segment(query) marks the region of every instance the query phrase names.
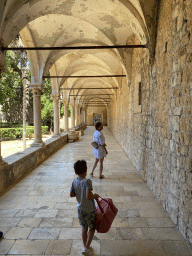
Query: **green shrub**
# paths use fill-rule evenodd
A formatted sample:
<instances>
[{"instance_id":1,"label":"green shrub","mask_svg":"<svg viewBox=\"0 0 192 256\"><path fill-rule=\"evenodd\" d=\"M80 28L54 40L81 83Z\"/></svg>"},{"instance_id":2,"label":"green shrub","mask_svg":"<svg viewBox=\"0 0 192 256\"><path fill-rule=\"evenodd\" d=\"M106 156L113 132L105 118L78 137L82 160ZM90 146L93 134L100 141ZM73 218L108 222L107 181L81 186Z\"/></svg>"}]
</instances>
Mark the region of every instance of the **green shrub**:
<instances>
[{"instance_id":1,"label":"green shrub","mask_svg":"<svg viewBox=\"0 0 192 256\"><path fill-rule=\"evenodd\" d=\"M16 128L0 128L0 134L2 139L18 139L23 137L23 128L18 127ZM30 126L26 127L26 137L30 139L33 137L34 132L34 128L33 126ZM48 126L42 126L42 133L44 133L48 130Z\"/></svg>"},{"instance_id":2,"label":"green shrub","mask_svg":"<svg viewBox=\"0 0 192 256\"><path fill-rule=\"evenodd\" d=\"M22 127L22 124L10 122L0 122L0 128L13 128L14 126L14 128L18 127Z\"/></svg>"},{"instance_id":3,"label":"green shrub","mask_svg":"<svg viewBox=\"0 0 192 256\"><path fill-rule=\"evenodd\" d=\"M46 133L48 129L48 126L42 126L42 134Z\"/></svg>"}]
</instances>

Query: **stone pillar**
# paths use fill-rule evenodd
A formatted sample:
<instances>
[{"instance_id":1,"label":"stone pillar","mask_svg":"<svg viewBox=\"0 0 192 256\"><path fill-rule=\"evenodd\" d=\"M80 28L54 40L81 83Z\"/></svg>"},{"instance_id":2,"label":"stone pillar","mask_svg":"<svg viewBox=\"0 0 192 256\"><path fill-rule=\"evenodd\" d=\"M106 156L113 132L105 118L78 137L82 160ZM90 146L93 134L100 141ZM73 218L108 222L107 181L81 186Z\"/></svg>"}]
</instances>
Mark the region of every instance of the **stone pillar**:
<instances>
[{"instance_id":1,"label":"stone pillar","mask_svg":"<svg viewBox=\"0 0 192 256\"><path fill-rule=\"evenodd\" d=\"M0 170L6 167L7 165L8 167L8 163L4 161L1 155L1 136L0 139Z\"/></svg>"},{"instance_id":2,"label":"stone pillar","mask_svg":"<svg viewBox=\"0 0 192 256\"><path fill-rule=\"evenodd\" d=\"M79 123L78 118L78 109L79 107L76 103L75 105L75 125L76 127Z\"/></svg>"},{"instance_id":3,"label":"stone pillar","mask_svg":"<svg viewBox=\"0 0 192 256\"><path fill-rule=\"evenodd\" d=\"M86 123L86 108L84 108L84 123Z\"/></svg>"},{"instance_id":4,"label":"stone pillar","mask_svg":"<svg viewBox=\"0 0 192 256\"><path fill-rule=\"evenodd\" d=\"M38 87L31 87L33 94L33 103L34 121L34 140L31 146L36 147L43 147L44 145L43 141L42 140L42 136L41 119L41 91L40 86Z\"/></svg>"},{"instance_id":5,"label":"stone pillar","mask_svg":"<svg viewBox=\"0 0 192 256\"><path fill-rule=\"evenodd\" d=\"M4 52L0 52L0 77L1 79L1 75L5 70L5 54ZM0 136L0 169L2 169L8 165L2 158L1 153L1 133Z\"/></svg>"},{"instance_id":6,"label":"stone pillar","mask_svg":"<svg viewBox=\"0 0 192 256\"><path fill-rule=\"evenodd\" d=\"M68 126L68 101L65 100L63 101L64 105L64 117L65 131L68 131L69 127Z\"/></svg>"},{"instance_id":7,"label":"stone pillar","mask_svg":"<svg viewBox=\"0 0 192 256\"><path fill-rule=\"evenodd\" d=\"M78 123L80 126L82 122L81 119L81 113L80 112L81 106L78 106Z\"/></svg>"},{"instance_id":8,"label":"stone pillar","mask_svg":"<svg viewBox=\"0 0 192 256\"><path fill-rule=\"evenodd\" d=\"M85 109L85 123L87 123L87 109Z\"/></svg>"},{"instance_id":9,"label":"stone pillar","mask_svg":"<svg viewBox=\"0 0 192 256\"><path fill-rule=\"evenodd\" d=\"M107 107L107 126L109 126L109 109Z\"/></svg>"},{"instance_id":10,"label":"stone pillar","mask_svg":"<svg viewBox=\"0 0 192 256\"><path fill-rule=\"evenodd\" d=\"M71 125L72 127L70 128L74 128L75 126L75 112L74 114L75 110L75 106L74 103L70 103L71 111Z\"/></svg>"},{"instance_id":11,"label":"stone pillar","mask_svg":"<svg viewBox=\"0 0 192 256\"><path fill-rule=\"evenodd\" d=\"M84 125L85 122L84 117L85 115L85 111L83 107L82 109L82 122Z\"/></svg>"},{"instance_id":12,"label":"stone pillar","mask_svg":"<svg viewBox=\"0 0 192 256\"><path fill-rule=\"evenodd\" d=\"M54 133L53 137L58 137L60 136L59 127L59 120L60 116L59 107L59 95L52 95L53 103L54 120Z\"/></svg>"}]
</instances>

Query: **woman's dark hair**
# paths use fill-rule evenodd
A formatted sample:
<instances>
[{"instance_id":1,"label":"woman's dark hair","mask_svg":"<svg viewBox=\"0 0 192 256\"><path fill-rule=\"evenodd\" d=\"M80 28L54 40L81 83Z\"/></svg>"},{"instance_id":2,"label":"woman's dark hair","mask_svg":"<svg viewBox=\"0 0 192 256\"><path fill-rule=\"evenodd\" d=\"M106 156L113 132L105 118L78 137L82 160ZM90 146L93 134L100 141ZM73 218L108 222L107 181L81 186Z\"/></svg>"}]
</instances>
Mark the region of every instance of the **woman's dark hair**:
<instances>
[{"instance_id":1,"label":"woman's dark hair","mask_svg":"<svg viewBox=\"0 0 192 256\"><path fill-rule=\"evenodd\" d=\"M78 160L74 165L74 167L75 173L79 175L87 171L87 164L85 160Z\"/></svg>"},{"instance_id":2,"label":"woman's dark hair","mask_svg":"<svg viewBox=\"0 0 192 256\"><path fill-rule=\"evenodd\" d=\"M98 129L102 123L103 122L97 122L95 125L96 130L98 130Z\"/></svg>"}]
</instances>

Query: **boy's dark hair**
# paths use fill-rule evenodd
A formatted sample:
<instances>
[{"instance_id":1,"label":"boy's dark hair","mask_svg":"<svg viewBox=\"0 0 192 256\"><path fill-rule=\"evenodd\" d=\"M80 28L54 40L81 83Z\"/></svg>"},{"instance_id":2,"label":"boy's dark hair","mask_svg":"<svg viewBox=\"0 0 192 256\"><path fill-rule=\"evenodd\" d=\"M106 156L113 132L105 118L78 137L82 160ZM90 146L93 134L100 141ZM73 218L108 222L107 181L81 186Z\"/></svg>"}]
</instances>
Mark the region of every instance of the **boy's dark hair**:
<instances>
[{"instance_id":1,"label":"boy's dark hair","mask_svg":"<svg viewBox=\"0 0 192 256\"><path fill-rule=\"evenodd\" d=\"M97 122L95 125L96 130L99 128L102 123L103 122Z\"/></svg>"},{"instance_id":2,"label":"boy's dark hair","mask_svg":"<svg viewBox=\"0 0 192 256\"><path fill-rule=\"evenodd\" d=\"M85 160L78 160L74 165L74 167L75 173L79 175L87 171L87 164Z\"/></svg>"}]
</instances>

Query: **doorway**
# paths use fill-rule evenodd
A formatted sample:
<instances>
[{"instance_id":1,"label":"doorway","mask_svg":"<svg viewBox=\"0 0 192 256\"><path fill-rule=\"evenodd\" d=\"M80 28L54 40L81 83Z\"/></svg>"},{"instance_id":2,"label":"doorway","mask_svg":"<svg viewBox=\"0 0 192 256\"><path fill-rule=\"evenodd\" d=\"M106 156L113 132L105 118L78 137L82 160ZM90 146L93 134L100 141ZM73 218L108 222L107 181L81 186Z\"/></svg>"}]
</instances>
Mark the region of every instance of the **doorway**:
<instances>
[{"instance_id":1,"label":"doorway","mask_svg":"<svg viewBox=\"0 0 192 256\"><path fill-rule=\"evenodd\" d=\"M95 125L95 123L101 121L99 122L103 122L103 114L101 113L93 113L93 125Z\"/></svg>"}]
</instances>

